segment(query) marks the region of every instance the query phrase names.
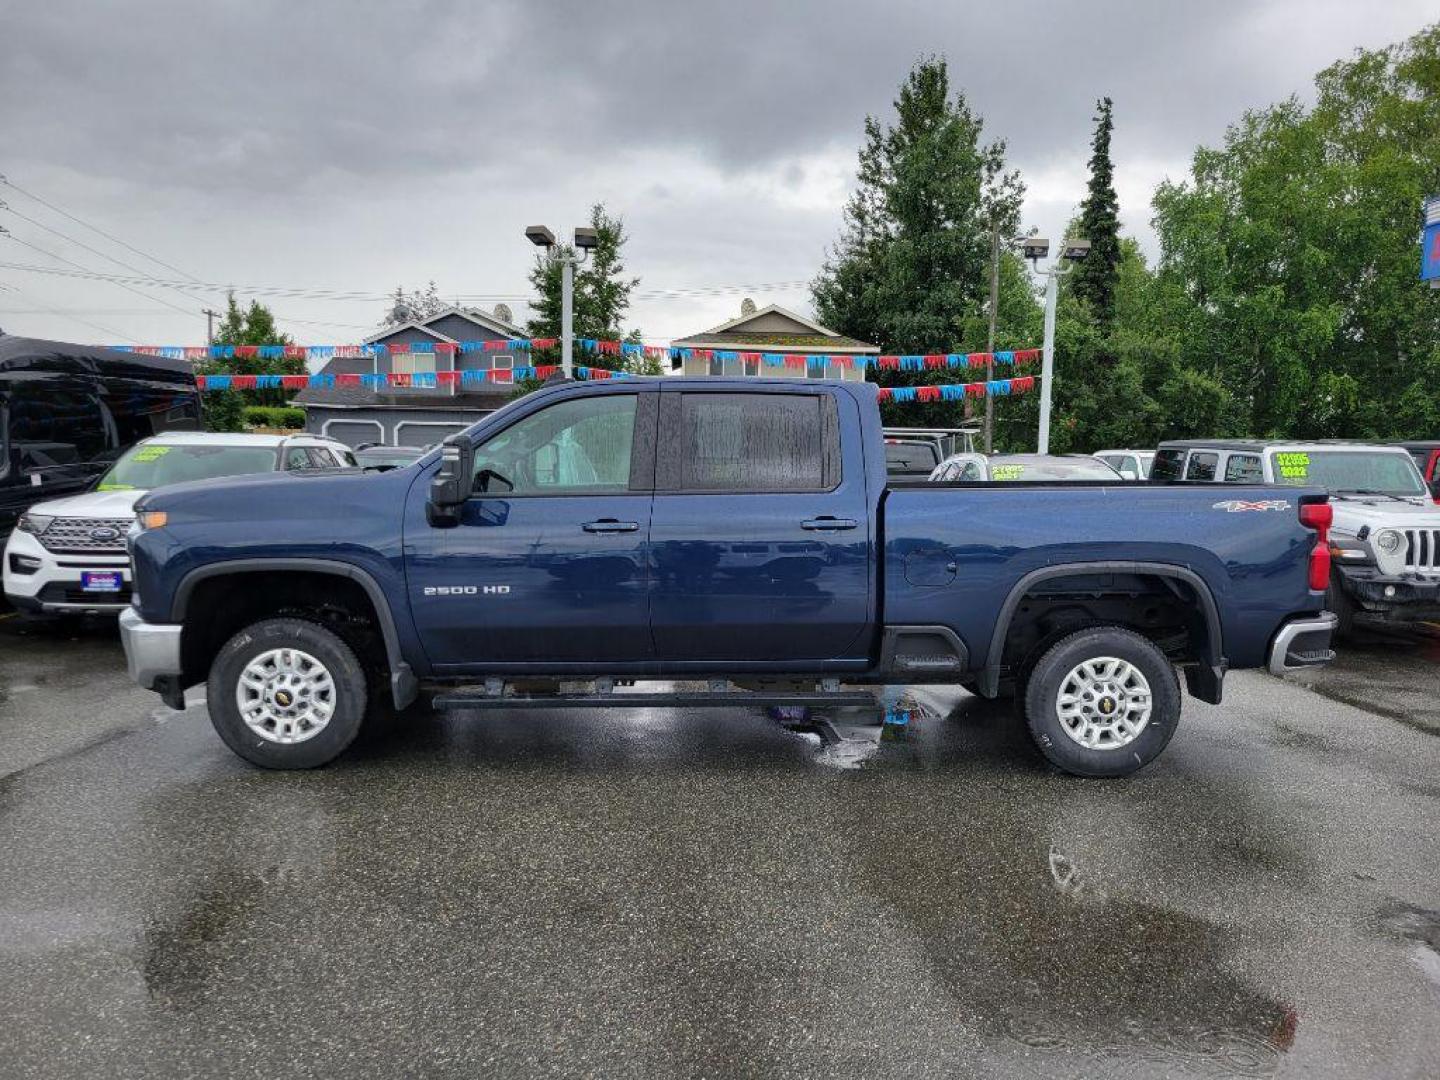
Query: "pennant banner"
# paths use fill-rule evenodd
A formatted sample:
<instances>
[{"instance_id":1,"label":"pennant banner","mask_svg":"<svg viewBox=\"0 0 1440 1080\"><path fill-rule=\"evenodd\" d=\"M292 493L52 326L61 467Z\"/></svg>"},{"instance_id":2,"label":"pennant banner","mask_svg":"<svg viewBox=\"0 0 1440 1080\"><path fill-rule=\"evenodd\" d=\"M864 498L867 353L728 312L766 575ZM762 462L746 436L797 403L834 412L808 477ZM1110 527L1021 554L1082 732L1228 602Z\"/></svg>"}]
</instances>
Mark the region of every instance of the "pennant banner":
<instances>
[{"instance_id":1,"label":"pennant banner","mask_svg":"<svg viewBox=\"0 0 1440 1080\"><path fill-rule=\"evenodd\" d=\"M1036 376L1027 376L1008 379L969 383L910 387L880 388L876 395L880 402L908 403L913 402L957 401L967 398L980 398L1019 395L1033 390L1036 382Z\"/></svg>"},{"instance_id":2,"label":"pennant banner","mask_svg":"<svg viewBox=\"0 0 1440 1080\"><path fill-rule=\"evenodd\" d=\"M529 379L547 379L561 371L558 365L526 366L504 369L496 369L403 373L375 373L280 375L207 374L195 376L200 390L259 389L284 388L288 389L350 387L377 389L392 387L425 388L468 386L479 384L510 384ZM590 380L632 378L632 373L584 366L574 366L574 378Z\"/></svg>"},{"instance_id":3,"label":"pennant banner","mask_svg":"<svg viewBox=\"0 0 1440 1080\"><path fill-rule=\"evenodd\" d=\"M575 344L580 350L603 356L738 361L770 367L804 368L834 366L847 369L922 370L965 368L986 368L987 364L1021 366L1039 360L1040 349L1008 350L991 353L961 353L898 355L803 354L687 348L585 338L576 338ZM447 355L545 349L558 345L556 338L515 338L477 341L443 342L426 341L352 345L305 345L107 346L120 351L188 360L216 360L240 358L320 360L414 354Z\"/></svg>"}]
</instances>

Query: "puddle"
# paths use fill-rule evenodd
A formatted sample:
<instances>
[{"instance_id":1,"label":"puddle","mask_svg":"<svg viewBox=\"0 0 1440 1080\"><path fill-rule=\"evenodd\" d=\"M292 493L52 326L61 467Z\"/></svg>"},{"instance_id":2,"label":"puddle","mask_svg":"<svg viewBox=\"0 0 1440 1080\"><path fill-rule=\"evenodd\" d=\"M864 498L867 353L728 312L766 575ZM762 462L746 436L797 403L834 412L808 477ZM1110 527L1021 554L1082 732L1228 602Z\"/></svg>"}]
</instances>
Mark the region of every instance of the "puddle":
<instances>
[{"instance_id":1,"label":"puddle","mask_svg":"<svg viewBox=\"0 0 1440 1080\"><path fill-rule=\"evenodd\" d=\"M1440 912L1411 905L1398 901L1389 901L1378 913L1381 927L1390 934L1412 943L1412 961L1433 986L1440 990Z\"/></svg>"},{"instance_id":2,"label":"puddle","mask_svg":"<svg viewBox=\"0 0 1440 1080\"><path fill-rule=\"evenodd\" d=\"M1054 1064L1038 1071L1085 1075L1266 1076L1276 1071L1294 1040L1300 1018L1289 1004L1255 987L1227 965L1234 932L1188 913L1113 893L1072 851L1033 836L1033 821L1045 818L1045 807L1035 807L1035 818L1019 815L976 822L973 834L953 839L943 853L919 842L865 853L871 889L910 926L954 1008L1002 1058L1055 1054ZM943 871L935 870L936 859L949 859Z\"/></svg>"}]
</instances>

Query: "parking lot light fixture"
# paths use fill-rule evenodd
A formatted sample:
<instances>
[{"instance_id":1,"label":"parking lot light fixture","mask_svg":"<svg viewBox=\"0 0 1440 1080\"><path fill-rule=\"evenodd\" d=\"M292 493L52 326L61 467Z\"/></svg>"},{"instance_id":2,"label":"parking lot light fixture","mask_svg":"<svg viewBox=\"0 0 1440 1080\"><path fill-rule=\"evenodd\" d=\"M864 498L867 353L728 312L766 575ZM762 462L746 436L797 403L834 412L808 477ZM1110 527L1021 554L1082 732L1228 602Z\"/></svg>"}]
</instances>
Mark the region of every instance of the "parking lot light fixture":
<instances>
[{"instance_id":1,"label":"parking lot light fixture","mask_svg":"<svg viewBox=\"0 0 1440 1080\"><path fill-rule=\"evenodd\" d=\"M574 272L577 261L574 251L586 253L598 246L598 234L594 228L582 227L574 229L574 250L566 252L557 248L555 233L544 225L533 225L526 228L525 235L534 244L550 253L561 262L562 295L561 335L562 351L562 370L565 378L573 378L573 306Z\"/></svg>"}]
</instances>

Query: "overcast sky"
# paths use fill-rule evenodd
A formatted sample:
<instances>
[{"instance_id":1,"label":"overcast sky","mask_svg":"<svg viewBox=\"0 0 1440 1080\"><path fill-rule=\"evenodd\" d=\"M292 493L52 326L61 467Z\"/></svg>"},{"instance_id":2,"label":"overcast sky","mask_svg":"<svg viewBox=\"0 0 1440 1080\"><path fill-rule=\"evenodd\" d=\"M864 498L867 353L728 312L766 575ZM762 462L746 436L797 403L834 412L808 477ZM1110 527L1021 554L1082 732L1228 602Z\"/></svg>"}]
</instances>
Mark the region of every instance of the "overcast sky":
<instances>
[{"instance_id":1,"label":"overcast sky","mask_svg":"<svg viewBox=\"0 0 1440 1080\"><path fill-rule=\"evenodd\" d=\"M706 296L644 296L630 319L654 342L706 328L737 313L743 295L808 311L808 282L838 232L865 113L887 115L897 86L918 56L937 52L1029 186L1024 222L1055 236L1083 195L1094 98L1115 99L1117 183L1124 227L1151 248L1149 195L1160 178L1182 176L1197 143L1217 143L1242 110L1311 91L1313 73L1355 49L1397 42L1439 15L1434 0L1380 0L941 2L831 0L423 2L419 0L129 0L125 3L7 3L0 43L0 171L12 184L133 246L137 255L2 183L0 262L125 274L114 258L150 275L190 279L243 286L329 290L371 296L434 279L442 293L488 307L504 297L523 320L532 254L523 227L545 222L558 232L583 221L597 199L626 219L628 264L647 291L739 288ZM0 326L10 332L91 342L204 343L203 305L222 303L223 292L141 289L0 267ZM384 313L382 301L262 295L299 342L356 342Z\"/></svg>"}]
</instances>

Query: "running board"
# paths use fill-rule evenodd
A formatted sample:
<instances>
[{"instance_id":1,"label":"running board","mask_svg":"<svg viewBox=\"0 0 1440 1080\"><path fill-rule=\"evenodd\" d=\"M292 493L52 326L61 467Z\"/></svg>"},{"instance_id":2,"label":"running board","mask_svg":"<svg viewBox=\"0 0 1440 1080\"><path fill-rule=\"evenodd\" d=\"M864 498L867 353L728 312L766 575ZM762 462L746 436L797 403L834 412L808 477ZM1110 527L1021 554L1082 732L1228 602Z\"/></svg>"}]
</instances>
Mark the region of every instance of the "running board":
<instances>
[{"instance_id":1,"label":"running board","mask_svg":"<svg viewBox=\"0 0 1440 1080\"><path fill-rule=\"evenodd\" d=\"M545 709L622 707L694 708L721 707L807 706L817 708L877 707L877 697L865 691L801 692L728 691L692 691L649 693L625 692L573 694L517 694L449 693L436 695L431 706L441 711L472 709Z\"/></svg>"}]
</instances>

